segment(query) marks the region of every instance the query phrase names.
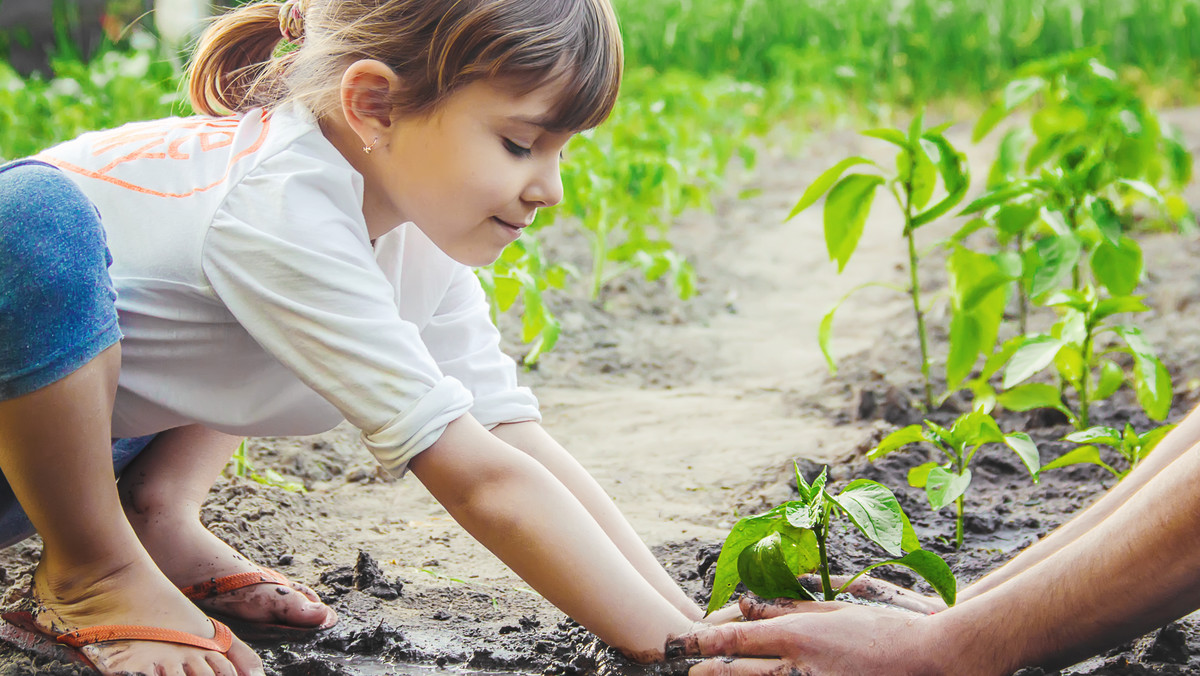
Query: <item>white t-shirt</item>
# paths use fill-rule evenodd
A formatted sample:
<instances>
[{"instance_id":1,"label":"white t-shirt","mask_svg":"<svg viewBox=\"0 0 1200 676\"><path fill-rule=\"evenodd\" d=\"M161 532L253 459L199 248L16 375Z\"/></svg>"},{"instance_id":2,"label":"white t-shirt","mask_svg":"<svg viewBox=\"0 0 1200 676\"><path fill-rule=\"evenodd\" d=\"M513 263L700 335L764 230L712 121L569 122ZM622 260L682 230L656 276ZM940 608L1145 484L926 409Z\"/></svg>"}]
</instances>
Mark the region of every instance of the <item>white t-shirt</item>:
<instances>
[{"instance_id":1,"label":"white t-shirt","mask_svg":"<svg viewBox=\"0 0 1200 676\"><path fill-rule=\"evenodd\" d=\"M139 436L195 422L234 435L305 435L329 430L344 418L362 430L365 444L387 470L401 474L410 459L436 441L448 423L468 412L485 425L541 419L534 396L517 384L515 363L502 353L483 290L471 270L446 256L413 223L402 225L371 243L362 213L363 179L324 137L308 111L293 106L270 114L260 110L225 118L170 118L87 134L37 155L68 173L99 209L114 259L112 271L122 332L122 366L113 419L114 437Z\"/></svg>"}]
</instances>

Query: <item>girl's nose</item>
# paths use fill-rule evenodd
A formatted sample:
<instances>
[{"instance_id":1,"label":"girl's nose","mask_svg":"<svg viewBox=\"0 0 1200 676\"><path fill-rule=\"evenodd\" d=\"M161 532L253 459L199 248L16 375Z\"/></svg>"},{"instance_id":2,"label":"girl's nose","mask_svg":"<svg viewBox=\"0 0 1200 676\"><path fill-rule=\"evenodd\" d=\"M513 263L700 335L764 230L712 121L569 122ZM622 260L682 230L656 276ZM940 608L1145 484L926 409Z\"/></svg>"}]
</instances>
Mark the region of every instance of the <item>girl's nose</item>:
<instances>
[{"instance_id":1,"label":"girl's nose","mask_svg":"<svg viewBox=\"0 0 1200 676\"><path fill-rule=\"evenodd\" d=\"M556 157L553 162L547 163L546 169L538 173L527 187L522 197L526 202L533 203L541 207L551 207L560 203L563 198L563 186L558 161Z\"/></svg>"}]
</instances>

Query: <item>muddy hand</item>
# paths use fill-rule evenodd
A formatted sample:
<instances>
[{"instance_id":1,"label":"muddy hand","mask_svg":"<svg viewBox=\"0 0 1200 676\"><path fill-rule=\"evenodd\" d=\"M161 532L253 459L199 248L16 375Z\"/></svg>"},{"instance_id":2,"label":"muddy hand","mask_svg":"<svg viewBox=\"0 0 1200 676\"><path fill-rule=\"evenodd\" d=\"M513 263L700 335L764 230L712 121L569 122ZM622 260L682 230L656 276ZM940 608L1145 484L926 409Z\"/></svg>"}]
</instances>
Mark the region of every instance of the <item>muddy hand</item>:
<instances>
[{"instance_id":1,"label":"muddy hand","mask_svg":"<svg viewBox=\"0 0 1200 676\"><path fill-rule=\"evenodd\" d=\"M769 619L707 627L668 641L666 648L667 658L694 656L733 657L737 659L709 660L696 665L689 671L692 676L774 676L800 674L807 676L839 676L919 672L926 647L922 616L896 609L831 602L797 604L792 612ZM743 599L742 610L755 609L754 602Z\"/></svg>"},{"instance_id":2,"label":"muddy hand","mask_svg":"<svg viewBox=\"0 0 1200 676\"><path fill-rule=\"evenodd\" d=\"M863 574L844 590L859 599L878 602L924 614L932 614L946 609L948 605L939 597L930 597L879 579ZM798 580L809 590L819 593L821 589L821 581L819 576L811 574L802 576ZM837 575L829 577L833 588L839 588L849 580L850 576ZM770 617L774 615L766 614L759 617Z\"/></svg>"}]
</instances>

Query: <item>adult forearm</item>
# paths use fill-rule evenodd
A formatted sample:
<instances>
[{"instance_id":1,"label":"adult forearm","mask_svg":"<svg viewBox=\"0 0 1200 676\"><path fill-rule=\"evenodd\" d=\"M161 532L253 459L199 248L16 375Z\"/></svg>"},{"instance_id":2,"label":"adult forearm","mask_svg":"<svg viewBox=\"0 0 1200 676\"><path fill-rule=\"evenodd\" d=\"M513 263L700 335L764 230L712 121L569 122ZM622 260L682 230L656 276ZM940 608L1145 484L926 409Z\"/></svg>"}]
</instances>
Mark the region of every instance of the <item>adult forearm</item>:
<instances>
[{"instance_id":1,"label":"adult forearm","mask_svg":"<svg viewBox=\"0 0 1200 676\"><path fill-rule=\"evenodd\" d=\"M606 642L638 660L661 659L666 637L686 631L693 622L665 600L628 561L577 499L543 465L488 433L468 417L451 424L439 441L412 461L412 470L451 514L468 531L544 597Z\"/></svg>"},{"instance_id":2,"label":"adult forearm","mask_svg":"<svg viewBox=\"0 0 1200 676\"><path fill-rule=\"evenodd\" d=\"M496 436L531 456L544 466L575 495L634 568L669 602L691 619L700 619L704 613L695 602L687 596L656 559L606 492L576 459L572 456L536 422L498 425L493 431Z\"/></svg>"},{"instance_id":3,"label":"adult forearm","mask_svg":"<svg viewBox=\"0 0 1200 676\"><path fill-rule=\"evenodd\" d=\"M1116 486L1090 507L1023 552L1004 566L959 593L960 602L968 600L998 586L1051 556L1091 530L1118 510L1135 494L1200 440L1200 409L1192 411L1175 429L1162 440L1156 449Z\"/></svg>"},{"instance_id":4,"label":"adult forearm","mask_svg":"<svg viewBox=\"0 0 1200 676\"><path fill-rule=\"evenodd\" d=\"M1004 674L1023 666L1061 667L1181 617L1200 606L1200 523L1194 517L1200 510L1200 447L1193 446L1156 475L1109 517L1049 557L1019 573L1005 583L927 619L946 640L947 655L954 667L953 673Z\"/></svg>"}]
</instances>

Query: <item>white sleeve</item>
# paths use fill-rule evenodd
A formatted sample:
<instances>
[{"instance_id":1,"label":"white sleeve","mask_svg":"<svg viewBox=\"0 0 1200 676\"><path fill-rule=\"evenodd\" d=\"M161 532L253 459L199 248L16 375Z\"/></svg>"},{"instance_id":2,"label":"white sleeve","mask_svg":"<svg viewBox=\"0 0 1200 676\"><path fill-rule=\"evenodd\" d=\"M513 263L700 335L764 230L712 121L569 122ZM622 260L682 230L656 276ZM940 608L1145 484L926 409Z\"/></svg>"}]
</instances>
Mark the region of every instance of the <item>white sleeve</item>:
<instances>
[{"instance_id":1,"label":"white sleeve","mask_svg":"<svg viewBox=\"0 0 1200 676\"><path fill-rule=\"evenodd\" d=\"M500 335L490 317L490 308L480 282L469 267L458 265L446 293L430 321L420 335L444 374L457 378L466 385L474 397L474 405L470 412L479 422L490 428L498 424L541 420L537 399L529 389L518 385L515 362L500 349Z\"/></svg>"},{"instance_id":2,"label":"white sleeve","mask_svg":"<svg viewBox=\"0 0 1200 676\"><path fill-rule=\"evenodd\" d=\"M472 394L456 379L443 374L422 341L416 326L399 318L391 285L375 261L361 213L361 179L352 170L317 161L301 154L286 151L264 162L229 193L207 234L201 264L212 289L236 319L259 344L338 409L362 434L367 447L388 471L401 475L410 459L436 441L449 423L471 410Z\"/></svg>"}]
</instances>

